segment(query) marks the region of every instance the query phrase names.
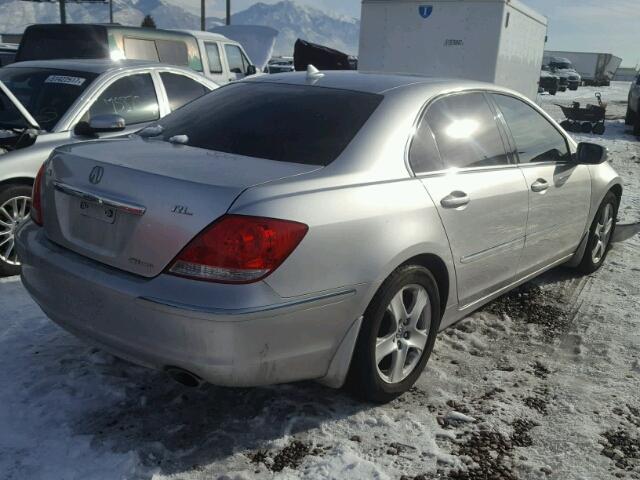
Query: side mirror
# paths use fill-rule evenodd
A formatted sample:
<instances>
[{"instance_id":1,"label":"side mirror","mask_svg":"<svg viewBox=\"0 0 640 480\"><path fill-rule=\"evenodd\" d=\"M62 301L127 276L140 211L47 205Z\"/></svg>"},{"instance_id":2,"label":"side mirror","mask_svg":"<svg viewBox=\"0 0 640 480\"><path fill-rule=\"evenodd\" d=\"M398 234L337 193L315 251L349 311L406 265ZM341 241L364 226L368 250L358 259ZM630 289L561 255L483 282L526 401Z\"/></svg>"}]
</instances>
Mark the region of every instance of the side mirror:
<instances>
[{"instance_id":1,"label":"side mirror","mask_svg":"<svg viewBox=\"0 0 640 480\"><path fill-rule=\"evenodd\" d=\"M575 158L578 164L595 165L603 163L607 160L608 154L606 148L597 144L585 142L580 142L578 146Z\"/></svg>"},{"instance_id":2,"label":"side mirror","mask_svg":"<svg viewBox=\"0 0 640 480\"><path fill-rule=\"evenodd\" d=\"M94 136L98 133L118 132L124 130L126 126L126 123L123 117L113 114L107 114L105 115L96 115L88 122L79 122L74 129L74 133L85 136Z\"/></svg>"},{"instance_id":3,"label":"side mirror","mask_svg":"<svg viewBox=\"0 0 640 480\"><path fill-rule=\"evenodd\" d=\"M249 65L247 66L246 75L248 76L255 75L257 72L257 68L254 66L256 65Z\"/></svg>"}]
</instances>

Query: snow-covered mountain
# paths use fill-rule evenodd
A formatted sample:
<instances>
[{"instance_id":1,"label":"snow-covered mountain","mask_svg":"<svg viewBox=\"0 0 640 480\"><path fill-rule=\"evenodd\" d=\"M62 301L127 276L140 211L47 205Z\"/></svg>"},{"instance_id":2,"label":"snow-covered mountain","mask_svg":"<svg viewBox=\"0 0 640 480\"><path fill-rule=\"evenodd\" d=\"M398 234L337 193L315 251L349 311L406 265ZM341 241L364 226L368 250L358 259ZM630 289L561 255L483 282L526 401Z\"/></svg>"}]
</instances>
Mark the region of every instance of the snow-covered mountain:
<instances>
[{"instance_id":1,"label":"snow-covered mountain","mask_svg":"<svg viewBox=\"0 0 640 480\"><path fill-rule=\"evenodd\" d=\"M286 0L275 4L257 3L247 9L232 16L232 23L264 25L270 26L280 31L275 48L275 52L283 54L291 54L295 40L301 38L309 41L326 45L351 54L357 54L360 23L358 19L341 16L333 16L317 9L300 5L290 0Z\"/></svg>"},{"instance_id":2,"label":"snow-covered mountain","mask_svg":"<svg viewBox=\"0 0 640 480\"><path fill-rule=\"evenodd\" d=\"M287 0L274 4L257 3L245 10L234 14L231 23L239 24L268 25L281 31L274 50L276 54L292 54L294 41L299 38L322 44L350 53L357 53L358 43L359 19L331 15L317 9L301 5L291 0ZM198 29L200 24L199 17L182 7L164 0L114 0L114 21L127 25L139 25L146 14L150 14L159 28L175 28ZM34 23L59 23L59 8L57 3L41 2L27 2L19 0L0 0L0 32L19 33L28 25ZM70 2L67 5L67 21L71 23L108 22L108 4L77 4ZM221 19L210 16L207 20L207 29L223 23Z\"/></svg>"}]
</instances>

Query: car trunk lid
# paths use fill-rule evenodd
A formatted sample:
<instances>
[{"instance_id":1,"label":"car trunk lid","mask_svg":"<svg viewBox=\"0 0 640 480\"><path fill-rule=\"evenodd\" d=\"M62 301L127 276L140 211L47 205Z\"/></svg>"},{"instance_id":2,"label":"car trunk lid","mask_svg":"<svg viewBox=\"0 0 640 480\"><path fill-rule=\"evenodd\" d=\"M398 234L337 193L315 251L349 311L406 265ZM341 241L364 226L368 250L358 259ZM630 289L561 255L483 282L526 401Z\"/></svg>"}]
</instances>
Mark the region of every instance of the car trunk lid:
<instances>
[{"instance_id":1,"label":"car trunk lid","mask_svg":"<svg viewBox=\"0 0 640 480\"><path fill-rule=\"evenodd\" d=\"M310 172L320 167L251 158L136 137L129 139L90 142L58 148L52 156L45 177L43 207L44 223L47 235L55 243L105 264L146 277L152 277L162 272L175 256L203 229L226 212L238 196L246 189L256 185Z\"/></svg>"}]
</instances>

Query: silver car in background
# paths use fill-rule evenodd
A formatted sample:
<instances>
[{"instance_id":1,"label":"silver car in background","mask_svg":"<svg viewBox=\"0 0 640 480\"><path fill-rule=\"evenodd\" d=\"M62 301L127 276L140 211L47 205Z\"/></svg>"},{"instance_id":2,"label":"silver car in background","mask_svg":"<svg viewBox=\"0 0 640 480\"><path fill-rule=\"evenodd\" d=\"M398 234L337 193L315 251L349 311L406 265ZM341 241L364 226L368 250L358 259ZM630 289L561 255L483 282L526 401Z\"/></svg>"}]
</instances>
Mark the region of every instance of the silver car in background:
<instances>
[{"instance_id":1,"label":"silver car in background","mask_svg":"<svg viewBox=\"0 0 640 480\"><path fill-rule=\"evenodd\" d=\"M22 282L50 319L74 333L132 362L167 371L179 381L194 385L203 380L227 386L250 386L315 379L335 388L346 385L366 400L385 402L410 388L425 367L439 331L516 286L557 265L568 264L592 273L604 262L622 193L621 180L606 160L606 150L596 144L576 144L546 113L520 95L493 85L455 80L348 72L310 72L267 76L225 86L159 121L157 125L132 137L59 147L43 167L35 184L32 217L18 232L18 252L23 261Z\"/></svg>"},{"instance_id":2,"label":"silver car in background","mask_svg":"<svg viewBox=\"0 0 640 480\"><path fill-rule=\"evenodd\" d=\"M217 87L215 83L189 69L144 61L79 60L22 61L0 69L0 276L19 273L19 263L14 246L14 231L29 212L32 183L39 168L55 147L65 144L124 134L137 130Z\"/></svg>"}]
</instances>

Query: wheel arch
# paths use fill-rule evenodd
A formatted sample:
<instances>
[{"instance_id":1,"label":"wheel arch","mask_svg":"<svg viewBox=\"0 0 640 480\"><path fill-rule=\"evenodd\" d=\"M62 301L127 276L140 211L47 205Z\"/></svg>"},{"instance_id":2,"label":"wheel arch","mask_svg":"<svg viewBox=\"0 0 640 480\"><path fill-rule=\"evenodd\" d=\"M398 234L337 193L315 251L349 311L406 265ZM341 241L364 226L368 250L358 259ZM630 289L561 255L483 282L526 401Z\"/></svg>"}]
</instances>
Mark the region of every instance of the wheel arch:
<instances>
[{"instance_id":1,"label":"wheel arch","mask_svg":"<svg viewBox=\"0 0 640 480\"><path fill-rule=\"evenodd\" d=\"M15 177L0 181L0 190L8 186L15 186L20 185L29 186L29 187L33 186L34 179L29 177Z\"/></svg>"},{"instance_id":2,"label":"wheel arch","mask_svg":"<svg viewBox=\"0 0 640 480\"><path fill-rule=\"evenodd\" d=\"M438 255L427 253L411 257L400 265L398 267L409 265L418 265L423 267L431 272L435 279L439 290L440 310L440 316L442 317L446 309L448 303L450 286L449 271L445 262Z\"/></svg>"}]
</instances>

